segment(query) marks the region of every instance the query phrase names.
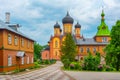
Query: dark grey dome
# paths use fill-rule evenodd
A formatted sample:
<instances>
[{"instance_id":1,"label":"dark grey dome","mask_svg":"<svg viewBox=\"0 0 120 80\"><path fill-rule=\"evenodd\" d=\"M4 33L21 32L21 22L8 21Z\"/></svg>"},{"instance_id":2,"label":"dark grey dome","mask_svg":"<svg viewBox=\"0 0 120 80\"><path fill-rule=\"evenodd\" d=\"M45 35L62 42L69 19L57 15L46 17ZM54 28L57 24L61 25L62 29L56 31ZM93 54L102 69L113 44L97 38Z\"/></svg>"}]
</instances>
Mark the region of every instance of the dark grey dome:
<instances>
[{"instance_id":1,"label":"dark grey dome","mask_svg":"<svg viewBox=\"0 0 120 80\"><path fill-rule=\"evenodd\" d=\"M55 23L54 28L60 28L60 26L57 21L56 24Z\"/></svg>"},{"instance_id":2,"label":"dark grey dome","mask_svg":"<svg viewBox=\"0 0 120 80\"><path fill-rule=\"evenodd\" d=\"M81 26L77 21L77 25L76 23L75 28L81 28Z\"/></svg>"},{"instance_id":3,"label":"dark grey dome","mask_svg":"<svg viewBox=\"0 0 120 80\"><path fill-rule=\"evenodd\" d=\"M73 19L69 14L67 11L67 14L62 20L63 25L65 23L69 23L73 24L74 20Z\"/></svg>"}]
</instances>

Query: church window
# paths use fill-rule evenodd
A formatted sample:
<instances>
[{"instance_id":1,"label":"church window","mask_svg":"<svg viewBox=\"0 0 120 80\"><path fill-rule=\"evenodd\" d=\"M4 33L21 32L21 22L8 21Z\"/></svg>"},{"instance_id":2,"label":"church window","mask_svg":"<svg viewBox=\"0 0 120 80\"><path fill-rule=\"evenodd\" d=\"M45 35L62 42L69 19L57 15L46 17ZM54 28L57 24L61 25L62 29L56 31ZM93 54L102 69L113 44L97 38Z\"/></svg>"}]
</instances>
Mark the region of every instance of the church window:
<instances>
[{"instance_id":1,"label":"church window","mask_svg":"<svg viewBox=\"0 0 120 80\"><path fill-rule=\"evenodd\" d=\"M105 37L103 37L102 40L102 42L107 42L107 38Z\"/></svg>"},{"instance_id":2,"label":"church window","mask_svg":"<svg viewBox=\"0 0 120 80\"><path fill-rule=\"evenodd\" d=\"M77 34L79 34L79 30L77 30Z\"/></svg>"},{"instance_id":3,"label":"church window","mask_svg":"<svg viewBox=\"0 0 120 80\"><path fill-rule=\"evenodd\" d=\"M83 53L83 48L80 48L80 52Z\"/></svg>"},{"instance_id":4,"label":"church window","mask_svg":"<svg viewBox=\"0 0 120 80\"><path fill-rule=\"evenodd\" d=\"M96 48L93 48L93 52L96 53Z\"/></svg>"},{"instance_id":5,"label":"church window","mask_svg":"<svg viewBox=\"0 0 120 80\"><path fill-rule=\"evenodd\" d=\"M58 47L58 41L56 39L55 43L55 47Z\"/></svg>"},{"instance_id":6,"label":"church window","mask_svg":"<svg viewBox=\"0 0 120 80\"><path fill-rule=\"evenodd\" d=\"M56 50L55 54L57 57L58 54Z\"/></svg>"},{"instance_id":7,"label":"church window","mask_svg":"<svg viewBox=\"0 0 120 80\"><path fill-rule=\"evenodd\" d=\"M12 38L11 34L8 34L8 44L12 44Z\"/></svg>"},{"instance_id":8,"label":"church window","mask_svg":"<svg viewBox=\"0 0 120 80\"><path fill-rule=\"evenodd\" d=\"M90 50L91 49L87 48L87 52L90 52Z\"/></svg>"}]
</instances>

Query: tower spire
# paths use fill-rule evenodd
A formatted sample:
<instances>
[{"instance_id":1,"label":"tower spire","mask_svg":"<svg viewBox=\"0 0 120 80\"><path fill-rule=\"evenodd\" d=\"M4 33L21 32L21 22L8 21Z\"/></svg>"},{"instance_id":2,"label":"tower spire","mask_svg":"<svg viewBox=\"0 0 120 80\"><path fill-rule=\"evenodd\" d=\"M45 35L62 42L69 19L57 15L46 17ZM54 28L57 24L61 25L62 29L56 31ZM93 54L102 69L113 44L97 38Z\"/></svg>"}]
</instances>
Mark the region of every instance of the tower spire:
<instances>
[{"instance_id":1,"label":"tower spire","mask_svg":"<svg viewBox=\"0 0 120 80\"><path fill-rule=\"evenodd\" d=\"M104 18L105 14L103 8L102 10L101 17L102 17L101 21L104 21Z\"/></svg>"},{"instance_id":2,"label":"tower spire","mask_svg":"<svg viewBox=\"0 0 120 80\"><path fill-rule=\"evenodd\" d=\"M67 11L67 15L65 16L69 16L69 11Z\"/></svg>"}]
</instances>

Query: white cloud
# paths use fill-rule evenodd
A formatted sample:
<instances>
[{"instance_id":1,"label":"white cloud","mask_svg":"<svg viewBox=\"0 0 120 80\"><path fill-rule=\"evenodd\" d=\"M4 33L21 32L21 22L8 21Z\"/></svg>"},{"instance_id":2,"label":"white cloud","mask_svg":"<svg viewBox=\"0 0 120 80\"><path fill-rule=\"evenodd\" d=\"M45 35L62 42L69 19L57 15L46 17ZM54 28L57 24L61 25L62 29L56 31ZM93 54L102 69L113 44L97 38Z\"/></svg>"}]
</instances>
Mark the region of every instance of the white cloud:
<instances>
[{"instance_id":1,"label":"white cloud","mask_svg":"<svg viewBox=\"0 0 120 80\"><path fill-rule=\"evenodd\" d=\"M0 3L1 3L0 8L0 17L3 21L4 17L4 13L8 11L11 12L11 18L15 18L15 20L20 21L19 23L24 26L20 29L20 30L27 35L28 35L37 41L42 44L46 44L46 43L53 32L53 25L55 24L55 20L57 21L61 21L61 20L66 14L63 14L63 12L66 13L67 10L70 11L70 15L74 18L75 22L74 24L76 24L77 21L81 24L82 28L82 32L86 32L81 34L90 36L95 34L96 31L95 31L97 27L100 23L101 15L100 17L101 12L101 8L103 4L104 6L105 11L106 17L105 15L106 22L109 26L114 25L115 21L119 19L120 19L120 15L119 17L120 11L120 1L118 0L97 0L50 0L21 0L1 0ZM93 28L93 33L92 31L90 35L88 35L89 33L88 31L92 30ZM26 23L22 22L24 21L28 23ZM15 23L14 21L13 23ZM61 25L61 22L60 23ZM61 26L62 28L62 25Z\"/></svg>"}]
</instances>

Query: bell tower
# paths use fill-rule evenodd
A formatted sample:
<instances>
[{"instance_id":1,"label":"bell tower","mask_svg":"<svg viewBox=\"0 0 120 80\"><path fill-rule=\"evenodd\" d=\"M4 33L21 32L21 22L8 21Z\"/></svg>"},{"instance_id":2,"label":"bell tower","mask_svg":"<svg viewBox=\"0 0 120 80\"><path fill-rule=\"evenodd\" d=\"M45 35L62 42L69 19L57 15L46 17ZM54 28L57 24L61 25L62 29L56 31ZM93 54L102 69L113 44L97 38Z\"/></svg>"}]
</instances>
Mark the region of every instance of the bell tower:
<instances>
[{"instance_id":1,"label":"bell tower","mask_svg":"<svg viewBox=\"0 0 120 80\"><path fill-rule=\"evenodd\" d=\"M56 24L54 26L54 36L60 36L61 35L61 31L60 26L57 21Z\"/></svg>"},{"instance_id":2,"label":"bell tower","mask_svg":"<svg viewBox=\"0 0 120 80\"><path fill-rule=\"evenodd\" d=\"M96 34L95 39L97 42L109 42L110 40L110 32L108 27L106 23L105 24L105 20L104 16L105 16L104 10L102 10L101 17L101 23L97 28L98 30Z\"/></svg>"},{"instance_id":3,"label":"bell tower","mask_svg":"<svg viewBox=\"0 0 120 80\"><path fill-rule=\"evenodd\" d=\"M80 32L81 28L81 26L77 21L77 24L75 26L75 37L79 39L80 38L81 38Z\"/></svg>"},{"instance_id":4,"label":"bell tower","mask_svg":"<svg viewBox=\"0 0 120 80\"><path fill-rule=\"evenodd\" d=\"M74 20L73 19L69 14L69 12L67 12L66 16L62 19L63 27L63 34L70 33L72 34L72 28Z\"/></svg>"}]
</instances>

